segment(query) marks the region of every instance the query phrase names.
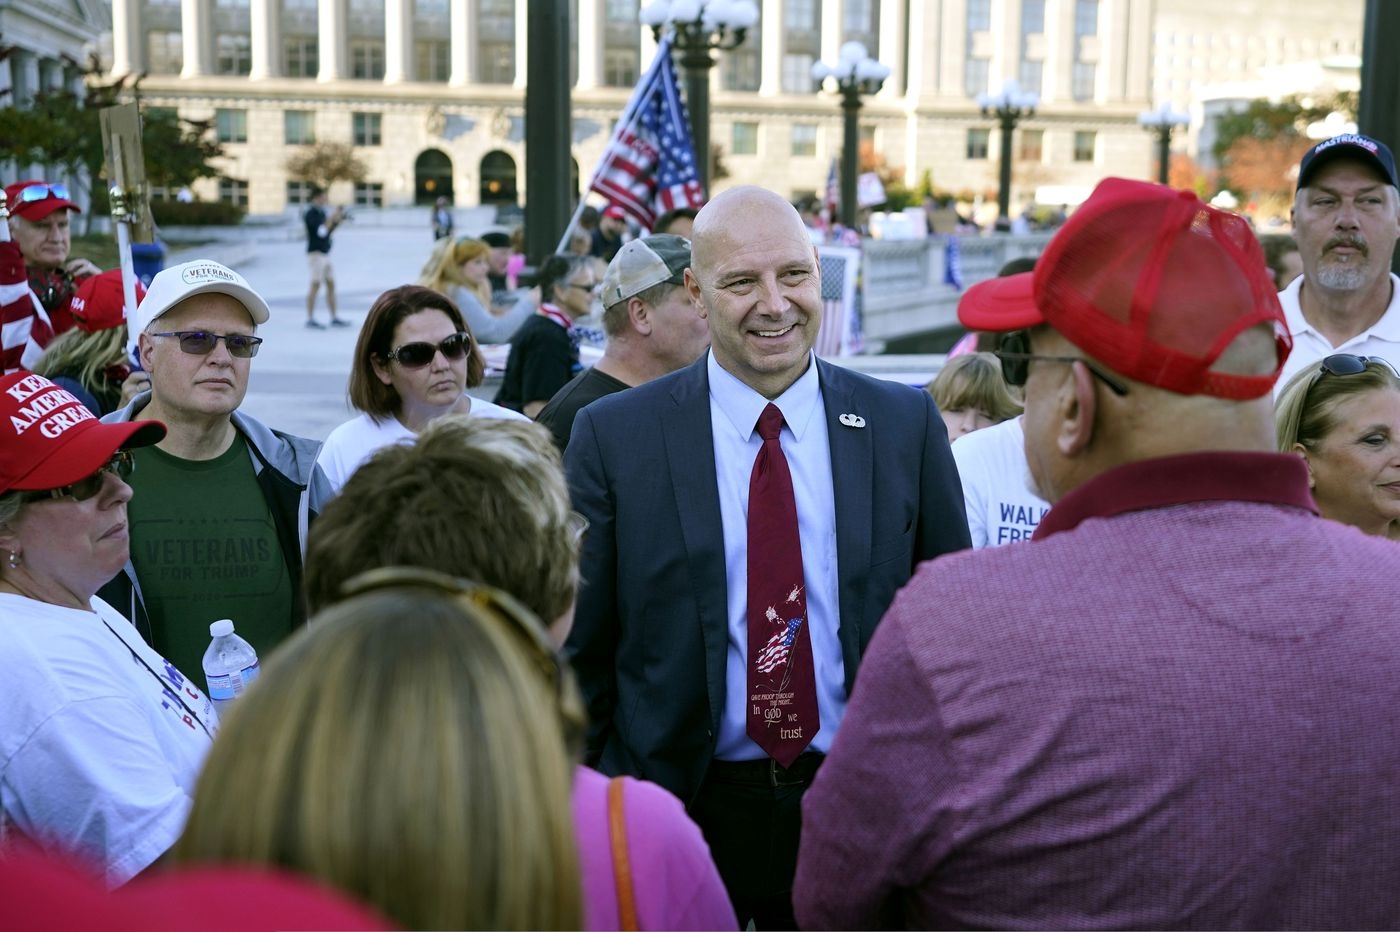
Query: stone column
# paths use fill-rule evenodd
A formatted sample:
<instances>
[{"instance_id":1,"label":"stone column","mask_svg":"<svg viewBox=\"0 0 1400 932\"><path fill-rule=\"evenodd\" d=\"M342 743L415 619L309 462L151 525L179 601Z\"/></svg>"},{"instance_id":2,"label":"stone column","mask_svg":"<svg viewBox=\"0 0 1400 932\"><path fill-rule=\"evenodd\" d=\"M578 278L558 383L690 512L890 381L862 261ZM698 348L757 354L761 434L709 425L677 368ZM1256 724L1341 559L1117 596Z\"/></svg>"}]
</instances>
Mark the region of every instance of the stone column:
<instances>
[{"instance_id":1,"label":"stone column","mask_svg":"<svg viewBox=\"0 0 1400 932\"><path fill-rule=\"evenodd\" d=\"M776 96L782 92L782 61L784 52L783 29L784 20L782 0L762 0L762 10L759 26L761 30L761 48L759 96Z\"/></svg>"},{"instance_id":2,"label":"stone column","mask_svg":"<svg viewBox=\"0 0 1400 932\"><path fill-rule=\"evenodd\" d=\"M140 0L112 0L113 40L113 58L111 76L118 77L141 72L146 67L140 19Z\"/></svg>"},{"instance_id":3,"label":"stone column","mask_svg":"<svg viewBox=\"0 0 1400 932\"><path fill-rule=\"evenodd\" d=\"M528 9L528 0L516 0L515 5L516 29L516 50L515 73L513 86L523 91L526 87L529 56L528 28L529 24Z\"/></svg>"},{"instance_id":4,"label":"stone column","mask_svg":"<svg viewBox=\"0 0 1400 932\"><path fill-rule=\"evenodd\" d=\"M182 0L181 7L182 12L181 21L183 57L182 77L196 77L210 74L213 37L212 0Z\"/></svg>"},{"instance_id":5,"label":"stone column","mask_svg":"<svg viewBox=\"0 0 1400 932\"><path fill-rule=\"evenodd\" d=\"M604 53L603 3L599 0L577 0L577 31L578 77L575 85L577 89L594 88L602 85Z\"/></svg>"},{"instance_id":6,"label":"stone column","mask_svg":"<svg viewBox=\"0 0 1400 932\"><path fill-rule=\"evenodd\" d=\"M266 79L280 76L282 72L280 6L277 0L250 0L250 79Z\"/></svg>"},{"instance_id":7,"label":"stone column","mask_svg":"<svg viewBox=\"0 0 1400 932\"><path fill-rule=\"evenodd\" d=\"M911 35L918 35L911 30L907 33L901 3L882 0L879 4L880 11L878 51L872 50L876 58L891 69L890 73L877 96L883 100L895 99L903 96L907 87L905 69L906 52L905 46ZM923 19L922 4L914 4L910 10L910 27L916 17ZM909 166L915 163L906 161Z\"/></svg>"},{"instance_id":8,"label":"stone column","mask_svg":"<svg viewBox=\"0 0 1400 932\"><path fill-rule=\"evenodd\" d=\"M385 0L385 67L384 84L402 83L412 77L414 34L413 23L414 7L413 0Z\"/></svg>"},{"instance_id":9,"label":"stone column","mask_svg":"<svg viewBox=\"0 0 1400 932\"><path fill-rule=\"evenodd\" d=\"M320 0L318 7L318 43L319 69L317 80L321 82L337 81L343 78L348 74L347 63L348 14L345 0Z\"/></svg>"},{"instance_id":10,"label":"stone column","mask_svg":"<svg viewBox=\"0 0 1400 932\"><path fill-rule=\"evenodd\" d=\"M450 65L449 86L463 87L473 83L476 78L478 50L477 6L472 0L449 0Z\"/></svg>"}]
</instances>

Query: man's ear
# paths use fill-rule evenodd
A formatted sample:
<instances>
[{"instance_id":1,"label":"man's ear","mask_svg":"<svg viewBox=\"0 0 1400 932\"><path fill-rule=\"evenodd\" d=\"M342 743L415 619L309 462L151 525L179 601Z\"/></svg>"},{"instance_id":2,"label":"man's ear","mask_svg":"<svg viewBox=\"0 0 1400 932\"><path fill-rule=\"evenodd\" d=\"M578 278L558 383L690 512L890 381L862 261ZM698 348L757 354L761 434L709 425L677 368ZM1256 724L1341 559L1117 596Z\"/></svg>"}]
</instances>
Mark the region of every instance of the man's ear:
<instances>
[{"instance_id":1,"label":"man's ear","mask_svg":"<svg viewBox=\"0 0 1400 932\"><path fill-rule=\"evenodd\" d=\"M653 329L651 308L636 295L627 300L627 312L633 329L643 336L650 335Z\"/></svg>"},{"instance_id":2,"label":"man's ear","mask_svg":"<svg viewBox=\"0 0 1400 932\"><path fill-rule=\"evenodd\" d=\"M707 319L708 312L703 300L701 287L692 270L689 266L685 271L684 283L687 294L692 302L696 307L700 316Z\"/></svg>"},{"instance_id":3,"label":"man's ear","mask_svg":"<svg viewBox=\"0 0 1400 932\"><path fill-rule=\"evenodd\" d=\"M1085 364L1076 362L1071 365L1072 378L1063 382L1060 389L1061 393L1057 411L1060 421L1057 436L1057 445L1060 453L1066 457L1073 457L1082 453L1092 443L1097 409L1097 395L1093 377Z\"/></svg>"},{"instance_id":4,"label":"man's ear","mask_svg":"<svg viewBox=\"0 0 1400 932\"><path fill-rule=\"evenodd\" d=\"M153 339L144 332L138 335L138 352L141 363L143 369L149 373L153 373L152 358L154 343Z\"/></svg>"}]
</instances>

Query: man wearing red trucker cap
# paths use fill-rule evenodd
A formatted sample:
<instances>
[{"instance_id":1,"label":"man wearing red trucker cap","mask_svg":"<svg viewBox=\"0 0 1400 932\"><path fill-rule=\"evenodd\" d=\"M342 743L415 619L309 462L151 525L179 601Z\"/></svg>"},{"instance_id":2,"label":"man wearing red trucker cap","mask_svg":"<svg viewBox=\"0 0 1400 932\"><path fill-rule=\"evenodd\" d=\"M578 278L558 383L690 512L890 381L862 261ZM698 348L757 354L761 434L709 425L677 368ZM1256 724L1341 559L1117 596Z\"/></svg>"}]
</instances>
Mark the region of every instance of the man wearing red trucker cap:
<instances>
[{"instance_id":1,"label":"man wearing red trucker cap","mask_svg":"<svg viewBox=\"0 0 1400 932\"><path fill-rule=\"evenodd\" d=\"M82 209L71 200L67 185L39 180L28 180L6 186L11 238L21 250L27 271L30 288L42 305L50 320L55 334L60 334L74 326L70 308L71 300L83 279L102 271L86 258L70 258L71 240L70 216Z\"/></svg>"},{"instance_id":2,"label":"man wearing red trucker cap","mask_svg":"<svg viewBox=\"0 0 1400 932\"><path fill-rule=\"evenodd\" d=\"M1013 381L1026 382L1025 438L1030 472L1052 507L1028 544L947 555L921 566L877 627L841 731L805 802L795 900L801 928L1393 928L1400 924L1400 716L1400 632L1390 607L1400 603L1400 548L1317 516L1301 459L1275 453L1270 388L1291 346L1261 250L1243 218L1207 207L1190 193L1141 182L1108 178L1053 238L1032 274L983 282L964 295L959 315L980 330L1021 332L1020 348L1001 353Z\"/></svg>"}]
</instances>

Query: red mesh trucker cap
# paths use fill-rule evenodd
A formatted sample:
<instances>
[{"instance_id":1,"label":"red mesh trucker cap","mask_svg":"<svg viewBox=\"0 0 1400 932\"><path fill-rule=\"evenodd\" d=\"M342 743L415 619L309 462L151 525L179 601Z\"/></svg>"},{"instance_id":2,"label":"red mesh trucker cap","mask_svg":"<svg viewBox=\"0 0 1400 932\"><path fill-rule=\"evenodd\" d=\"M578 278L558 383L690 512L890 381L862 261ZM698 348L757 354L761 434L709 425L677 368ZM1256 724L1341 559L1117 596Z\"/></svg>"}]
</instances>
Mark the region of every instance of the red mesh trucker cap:
<instances>
[{"instance_id":1,"label":"red mesh trucker cap","mask_svg":"<svg viewBox=\"0 0 1400 932\"><path fill-rule=\"evenodd\" d=\"M36 222L43 220L56 210L67 209L81 214L82 209L68 197L66 185L53 186L43 180L27 180L14 183L5 187L8 210L11 216L17 216ZM20 196L21 192L33 187L43 187L42 196L34 200L23 200ZM62 196L57 191L63 191Z\"/></svg>"},{"instance_id":2,"label":"red mesh trucker cap","mask_svg":"<svg viewBox=\"0 0 1400 932\"><path fill-rule=\"evenodd\" d=\"M1293 345L1259 242L1243 218L1204 204L1192 193L1142 181L1110 178L1103 180L1050 241L1034 272L988 280L972 287L959 301L958 318L968 329L1001 332L1048 324L1087 354L1128 378L1186 395L1203 394L1235 399L1257 398L1269 393ZM1273 323L1278 363L1270 376L1251 376L1214 372L1210 367L1242 332L1264 323Z\"/></svg>"}]
</instances>

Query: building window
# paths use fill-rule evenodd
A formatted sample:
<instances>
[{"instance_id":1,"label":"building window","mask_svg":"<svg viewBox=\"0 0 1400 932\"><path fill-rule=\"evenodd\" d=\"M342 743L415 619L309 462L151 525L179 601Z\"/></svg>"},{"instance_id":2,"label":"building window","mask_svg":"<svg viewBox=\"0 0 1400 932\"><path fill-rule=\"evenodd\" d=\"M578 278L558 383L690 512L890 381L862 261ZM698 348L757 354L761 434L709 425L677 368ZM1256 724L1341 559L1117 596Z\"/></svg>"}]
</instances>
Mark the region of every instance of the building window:
<instances>
[{"instance_id":1,"label":"building window","mask_svg":"<svg viewBox=\"0 0 1400 932\"><path fill-rule=\"evenodd\" d=\"M1098 19L1099 5L1098 0L1076 0L1075 11L1075 35L1080 37L1097 35L1098 30Z\"/></svg>"},{"instance_id":2,"label":"building window","mask_svg":"<svg viewBox=\"0 0 1400 932\"><path fill-rule=\"evenodd\" d=\"M378 113L363 113L357 112L352 114L352 143L357 146L381 146L381 135L382 115Z\"/></svg>"},{"instance_id":3,"label":"building window","mask_svg":"<svg viewBox=\"0 0 1400 932\"><path fill-rule=\"evenodd\" d=\"M450 75L450 43L445 40L415 40L415 79L424 82L446 82Z\"/></svg>"},{"instance_id":4,"label":"building window","mask_svg":"<svg viewBox=\"0 0 1400 932\"><path fill-rule=\"evenodd\" d=\"M354 205L358 207L383 207L383 184L378 182L359 182L354 184Z\"/></svg>"},{"instance_id":5,"label":"building window","mask_svg":"<svg viewBox=\"0 0 1400 932\"><path fill-rule=\"evenodd\" d=\"M355 79L372 80L382 80L385 72L385 53L383 40L355 39L350 42L351 77Z\"/></svg>"},{"instance_id":6,"label":"building window","mask_svg":"<svg viewBox=\"0 0 1400 932\"><path fill-rule=\"evenodd\" d=\"M1095 131L1076 131L1073 138L1074 142L1073 158L1074 162L1091 162L1095 161L1096 135Z\"/></svg>"},{"instance_id":7,"label":"building window","mask_svg":"<svg viewBox=\"0 0 1400 932\"><path fill-rule=\"evenodd\" d=\"M251 48L249 36L240 34L219 34L216 38L216 73L222 75L249 75L251 68Z\"/></svg>"},{"instance_id":8,"label":"building window","mask_svg":"<svg viewBox=\"0 0 1400 932\"><path fill-rule=\"evenodd\" d=\"M248 202L248 181L229 178L219 178L219 201L247 208Z\"/></svg>"},{"instance_id":9,"label":"building window","mask_svg":"<svg viewBox=\"0 0 1400 932\"><path fill-rule=\"evenodd\" d=\"M612 87L632 87L637 83L638 77L640 54L636 48L607 48L604 53L604 85Z\"/></svg>"},{"instance_id":10,"label":"building window","mask_svg":"<svg viewBox=\"0 0 1400 932\"><path fill-rule=\"evenodd\" d=\"M1026 60L1022 59L1019 70L1019 82L1023 91L1040 95L1042 90L1043 62Z\"/></svg>"},{"instance_id":11,"label":"building window","mask_svg":"<svg viewBox=\"0 0 1400 932\"><path fill-rule=\"evenodd\" d=\"M483 83L498 84L511 84L514 80L515 71L514 44L483 44L480 48L481 57L478 66L480 70L480 79Z\"/></svg>"},{"instance_id":12,"label":"building window","mask_svg":"<svg viewBox=\"0 0 1400 932\"><path fill-rule=\"evenodd\" d=\"M813 124L796 123L791 126L791 146L790 155L795 156L816 156L817 126Z\"/></svg>"},{"instance_id":13,"label":"building window","mask_svg":"<svg viewBox=\"0 0 1400 932\"><path fill-rule=\"evenodd\" d=\"M758 50L747 48L754 38L747 38L744 45L723 55L721 61L721 84L724 89L735 91L755 91L759 89L761 76L760 65L760 54Z\"/></svg>"},{"instance_id":14,"label":"building window","mask_svg":"<svg viewBox=\"0 0 1400 932\"><path fill-rule=\"evenodd\" d=\"M988 59L973 58L969 57L965 64L965 92L968 97L976 97L989 91L989 73L990 63Z\"/></svg>"},{"instance_id":15,"label":"building window","mask_svg":"<svg viewBox=\"0 0 1400 932\"><path fill-rule=\"evenodd\" d=\"M515 78L515 0L479 0L477 21L479 38L478 53L479 80L484 83L511 84Z\"/></svg>"},{"instance_id":16,"label":"building window","mask_svg":"<svg viewBox=\"0 0 1400 932\"><path fill-rule=\"evenodd\" d=\"M1019 160L1029 162L1041 162L1043 157L1043 151L1044 131L1037 129L1022 129L1020 133Z\"/></svg>"},{"instance_id":17,"label":"building window","mask_svg":"<svg viewBox=\"0 0 1400 932\"><path fill-rule=\"evenodd\" d=\"M966 159L971 160L984 160L988 159L990 131L988 128L971 128L967 131L966 148Z\"/></svg>"},{"instance_id":18,"label":"building window","mask_svg":"<svg viewBox=\"0 0 1400 932\"><path fill-rule=\"evenodd\" d=\"M732 138L731 151L733 155L757 155L758 149L758 124L754 122L735 122L732 128Z\"/></svg>"},{"instance_id":19,"label":"building window","mask_svg":"<svg viewBox=\"0 0 1400 932\"><path fill-rule=\"evenodd\" d=\"M1045 0L1023 0L1022 5L1021 29L1023 35L1044 34Z\"/></svg>"},{"instance_id":20,"label":"building window","mask_svg":"<svg viewBox=\"0 0 1400 932\"><path fill-rule=\"evenodd\" d=\"M150 74L180 74L183 64L183 45L181 32L156 32L147 33L147 61Z\"/></svg>"},{"instance_id":21,"label":"building window","mask_svg":"<svg viewBox=\"0 0 1400 932\"><path fill-rule=\"evenodd\" d=\"M297 181L287 181L286 186L286 201L289 206L303 207L311 204L312 192L315 186L312 182L303 180Z\"/></svg>"},{"instance_id":22,"label":"building window","mask_svg":"<svg viewBox=\"0 0 1400 932\"><path fill-rule=\"evenodd\" d=\"M814 80L811 73L814 60L813 56L809 54L787 54L783 56L782 75L782 90L787 93L800 94L811 94L814 90Z\"/></svg>"},{"instance_id":23,"label":"building window","mask_svg":"<svg viewBox=\"0 0 1400 932\"><path fill-rule=\"evenodd\" d=\"M819 21L817 15L817 5L814 0L785 0L783 12L784 16L784 28L789 34L795 32L805 32L810 33L819 31Z\"/></svg>"},{"instance_id":24,"label":"building window","mask_svg":"<svg viewBox=\"0 0 1400 932\"><path fill-rule=\"evenodd\" d=\"M853 34L870 34L876 31L876 23L872 0L847 0L844 6L843 21L844 31L848 37Z\"/></svg>"},{"instance_id":25,"label":"building window","mask_svg":"<svg viewBox=\"0 0 1400 932\"><path fill-rule=\"evenodd\" d=\"M969 33L990 31L991 25L991 0L970 0L967 4L967 28Z\"/></svg>"},{"instance_id":26,"label":"building window","mask_svg":"<svg viewBox=\"0 0 1400 932\"><path fill-rule=\"evenodd\" d=\"M247 111L240 109L216 109L215 116L216 139L221 143L247 143Z\"/></svg>"},{"instance_id":27,"label":"building window","mask_svg":"<svg viewBox=\"0 0 1400 932\"><path fill-rule=\"evenodd\" d=\"M290 145L315 144L315 124L313 111L299 111L289 110L284 112L284 142Z\"/></svg>"},{"instance_id":28,"label":"building window","mask_svg":"<svg viewBox=\"0 0 1400 932\"><path fill-rule=\"evenodd\" d=\"M318 72L318 39L313 36L291 36L284 39L284 74L288 77L315 78Z\"/></svg>"},{"instance_id":29,"label":"building window","mask_svg":"<svg viewBox=\"0 0 1400 932\"><path fill-rule=\"evenodd\" d=\"M1093 63L1075 62L1072 68L1071 90L1073 99L1077 101L1084 101L1091 100L1095 97L1096 67Z\"/></svg>"}]
</instances>

